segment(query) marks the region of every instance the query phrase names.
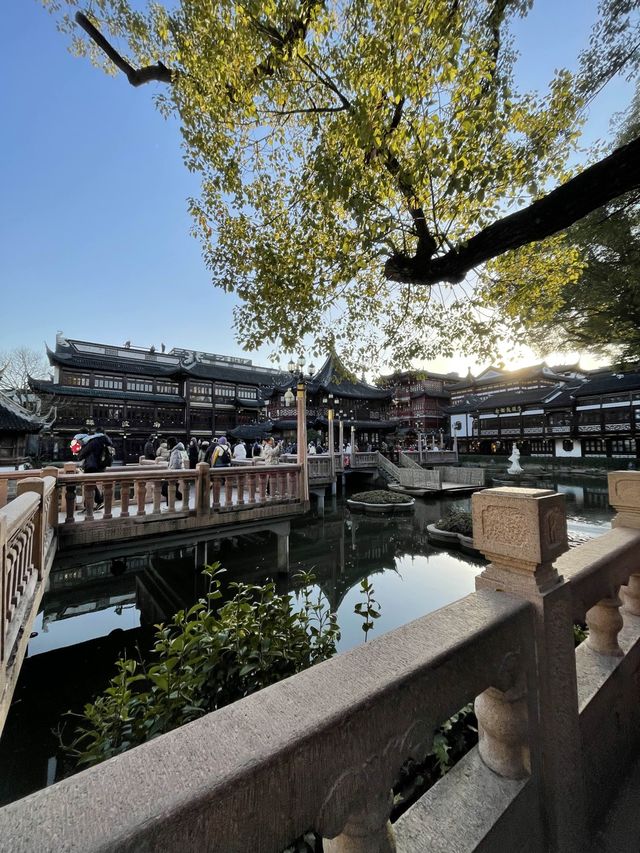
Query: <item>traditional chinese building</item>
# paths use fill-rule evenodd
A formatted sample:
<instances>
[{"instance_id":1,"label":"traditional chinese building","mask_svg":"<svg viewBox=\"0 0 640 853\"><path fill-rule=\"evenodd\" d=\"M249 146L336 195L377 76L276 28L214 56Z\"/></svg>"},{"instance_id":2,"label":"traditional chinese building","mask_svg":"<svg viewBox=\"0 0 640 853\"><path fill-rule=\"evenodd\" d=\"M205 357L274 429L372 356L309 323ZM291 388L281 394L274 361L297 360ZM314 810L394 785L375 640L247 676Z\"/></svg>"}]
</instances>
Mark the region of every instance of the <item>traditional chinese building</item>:
<instances>
[{"instance_id":1,"label":"traditional chinese building","mask_svg":"<svg viewBox=\"0 0 640 853\"><path fill-rule=\"evenodd\" d=\"M445 410L450 401L450 394L446 386L459 377L457 373L446 375L424 370L406 370L393 373L380 379L380 385L392 391L391 419L395 422L397 434L418 432L435 435L449 433L449 419Z\"/></svg>"},{"instance_id":2,"label":"traditional chinese building","mask_svg":"<svg viewBox=\"0 0 640 853\"><path fill-rule=\"evenodd\" d=\"M637 458L640 433L640 372L617 373L610 367L590 371L580 371L575 364L549 368L543 364L512 371L489 368L477 377L471 376L450 386L451 406L447 407L452 433L458 436L460 449L464 452L486 454L506 454L517 443L522 453L536 456Z\"/></svg>"},{"instance_id":3,"label":"traditional chinese building","mask_svg":"<svg viewBox=\"0 0 640 853\"><path fill-rule=\"evenodd\" d=\"M110 434L116 448L116 458L134 461L141 455L146 438L152 433L174 435L183 441L192 436L201 437L224 434L239 425L253 423L264 417L264 395L283 377L280 371L253 365L251 360L175 348L167 352L130 346L121 346L67 339L58 333L55 350L46 350L55 373L51 381L31 380L31 388L56 407L57 416L46 455L53 459L69 458L69 442L74 433L100 426Z\"/></svg>"},{"instance_id":4,"label":"traditional chinese building","mask_svg":"<svg viewBox=\"0 0 640 853\"><path fill-rule=\"evenodd\" d=\"M0 467L13 467L24 463L28 457L35 457L38 452L38 441L37 437L43 426L44 420L30 412L5 394L0 391Z\"/></svg>"},{"instance_id":5,"label":"traditional chinese building","mask_svg":"<svg viewBox=\"0 0 640 853\"><path fill-rule=\"evenodd\" d=\"M360 447L370 444L376 447L395 427L395 422L389 418L392 395L390 390L378 388L360 380L346 369L335 354L331 354L320 369L306 380L308 427L319 431L321 441L325 441L327 433L327 414L329 407L333 407L336 425L342 419L345 439L349 441L351 426L356 429L356 441ZM290 379L274 387L268 401L267 411L275 432L279 432L286 438L295 440L296 418L295 406L287 406L284 397L285 390L293 384Z\"/></svg>"}]
</instances>

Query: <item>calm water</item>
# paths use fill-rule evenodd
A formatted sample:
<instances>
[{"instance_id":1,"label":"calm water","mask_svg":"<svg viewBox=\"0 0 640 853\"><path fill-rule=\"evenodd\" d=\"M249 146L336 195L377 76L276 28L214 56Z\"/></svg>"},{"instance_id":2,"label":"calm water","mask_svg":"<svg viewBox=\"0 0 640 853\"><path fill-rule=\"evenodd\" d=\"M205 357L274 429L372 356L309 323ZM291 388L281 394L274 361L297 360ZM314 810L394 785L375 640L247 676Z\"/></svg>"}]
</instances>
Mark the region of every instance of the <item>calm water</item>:
<instances>
[{"instance_id":1,"label":"calm water","mask_svg":"<svg viewBox=\"0 0 640 853\"><path fill-rule=\"evenodd\" d=\"M341 652L363 641L362 620L354 614L354 605L361 600L359 582L367 576L372 582L382 611L371 636L377 636L474 591L474 577L483 567L479 559L429 544L426 527L453 507L469 509L470 499L417 499L414 513L389 519L351 514L341 500L326 500L325 516L293 523L290 538L290 572L276 574L276 538L271 532L225 540L159 547L107 555L87 551L83 560L59 561L51 575L49 589L44 598L0 746L0 803L8 802L54 781L61 774L56 736L52 732L68 709L79 711L102 690L113 671L113 661L125 650L151 647L154 624L193 602L204 593L203 564L219 560L227 570L226 579L258 583L274 577L281 593L292 588L292 576L301 569L314 572L319 590L337 613L342 632L339 648ZM608 505L606 482L596 480L555 483L548 480L539 484L566 493L569 531L580 537L599 535L610 527L611 511Z\"/></svg>"}]
</instances>

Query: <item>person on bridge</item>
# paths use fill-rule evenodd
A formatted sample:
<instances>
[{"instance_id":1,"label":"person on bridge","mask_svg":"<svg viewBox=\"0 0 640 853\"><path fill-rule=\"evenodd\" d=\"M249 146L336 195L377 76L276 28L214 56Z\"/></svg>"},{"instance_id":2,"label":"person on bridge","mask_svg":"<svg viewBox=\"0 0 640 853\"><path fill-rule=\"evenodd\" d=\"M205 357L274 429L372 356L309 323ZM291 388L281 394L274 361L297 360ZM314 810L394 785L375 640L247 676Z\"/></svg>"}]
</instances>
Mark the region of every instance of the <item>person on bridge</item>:
<instances>
[{"instance_id":1,"label":"person on bridge","mask_svg":"<svg viewBox=\"0 0 640 853\"><path fill-rule=\"evenodd\" d=\"M156 449L154 443L155 435L150 435L144 446L143 454L145 459L150 460L155 460L156 456Z\"/></svg>"},{"instance_id":2,"label":"person on bridge","mask_svg":"<svg viewBox=\"0 0 640 853\"><path fill-rule=\"evenodd\" d=\"M231 466L231 454L226 437L222 436L219 439L211 458L211 463L212 467Z\"/></svg>"},{"instance_id":3,"label":"person on bridge","mask_svg":"<svg viewBox=\"0 0 640 853\"><path fill-rule=\"evenodd\" d=\"M85 474L103 472L112 464L112 440L97 426L96 431L93 435L85 435L82 440L82 446L76 458L83 463L83 470ZM99 510L103 505L104 501L103 496L96 483L94 490L94 509ZM80 437L76 436L74 441Z\"/></svg>"},{"instance_id":4,"label":"person on bridge","mask_svg":"<svg viewBox=\"0 0 640 853\"><path fill-rule=\"evenodd\" d=\"M189 444L188 452L189 468L191 469L195 469L199 456L199 452L197 440L195 437L192 437Z\"/></svg>"},{"instance_id":5,"label":"person on bridge","mask_svg":"<svg viewBox=\"0 0 640 853\"><path fill-rule=\"evenodd\" d=\"M233 460L245 461L247 457L247 452L246 447L243 441L238 440L233 449Z\"/></svg>"}]
</instances>

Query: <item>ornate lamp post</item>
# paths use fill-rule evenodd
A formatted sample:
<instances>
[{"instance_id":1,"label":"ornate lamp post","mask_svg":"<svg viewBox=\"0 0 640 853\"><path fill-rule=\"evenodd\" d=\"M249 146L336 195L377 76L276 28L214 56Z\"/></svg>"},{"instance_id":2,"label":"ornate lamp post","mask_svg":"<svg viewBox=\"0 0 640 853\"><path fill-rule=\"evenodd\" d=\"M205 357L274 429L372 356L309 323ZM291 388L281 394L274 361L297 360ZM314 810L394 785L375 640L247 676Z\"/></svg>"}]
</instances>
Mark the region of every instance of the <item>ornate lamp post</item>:
<instances>
[{"instance_id":1,"label":"ornate lamp post","mask_svg":"<svg viewBox=\"0 0 640 853\"><path fill-rule=\"evenodd\" d=\"M330 459L330 469L332 480L335 476L334 424L334 405L338 404L340 400L334 399L333 393L329 393L326 397L323 398L323 404L328 406L327 412L328 430L328 452Z\"/></svg>"},{"instance_id":2,"label":"ornate lamp post","mask_svg":"<svg viewBox=\"0 0 640 853\"><path fill-rule=\"evenodd\" d=\"M153 428L156 433L160 430L161 426L161 423L157 420L153 422Z\"/></svg>"},{"instance_id":3,"label":"ornate lamp post","mask_svg":"<svg viewBox=\"0 0 640 853\"><path fill-rule=\"evenodd\" d=\"M122 420L121 426L123 433L123 464L126 465L127 463L127 452L126 445L128 434L128 430L130 425L128 420Z\"/></svg>"},{"instance_id":4,"label":"ornate lamp post","mask_svg":"<svg viewBox=\"0 0 640 853\"><path fill-rule=\"evenodd\" d=\"M342 455L344 448L344 427L343 420L345 416L345 413L342 409L338 411L338 418L339 434L338 438L339 446L339 451Z\"/></svg>"},{"instance_id":5,"label":"ornate lamp post","mask_svg":"<svg viewBox=\"0 0 640 853\"><path fill-rule=\"evenodd\" d=\"M307 433L306 410L306 382L304 372L305 359L301 355L295 363L292 358L288 364L288 369L296 386L297 430L297 460L302 469L302 501L309 502L309 483L307 459ZM287 406L293 406L294 396L291 388L287 388L284 397ZM315 368L313 364L309 366L309 375L313 375Z\"/></svg>"},{"instance_id":6,"label":"ornate lamp post","mask_svg":"<svg viewBox=\"0 0 640 853\"><path fill-rule=\"evenodd\" d=\"M86 421L86 426L89 432L91 433L95 426L95 422L93 418L88 418Z\"/></svg>"}]
</instances>

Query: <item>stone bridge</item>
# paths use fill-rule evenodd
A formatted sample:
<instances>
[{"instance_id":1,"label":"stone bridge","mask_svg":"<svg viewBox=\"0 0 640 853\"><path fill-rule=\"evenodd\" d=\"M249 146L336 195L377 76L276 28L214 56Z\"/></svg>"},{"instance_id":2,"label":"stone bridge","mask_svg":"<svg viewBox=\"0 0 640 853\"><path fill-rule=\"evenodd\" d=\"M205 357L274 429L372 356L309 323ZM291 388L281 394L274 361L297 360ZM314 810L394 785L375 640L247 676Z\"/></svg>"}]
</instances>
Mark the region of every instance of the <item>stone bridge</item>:
<instances>
[{"instance_id":1,"label":"stone bridge","mask_svg":"<svg viewBox=\"0 0 640 853\"><path fill-rule=\"evenodd\" d=\"M564 497L551 491L505 488L480 491L473 496L474 543L491 561L477 580L477 592L433 613L0 810L0 849L17 853L166 852L277 853L311 827L324 837L324 853L449 853L518 851L568 853L614 849L621 853L637 849L637 835L626 826L632 847L611 846L598 829L640 753L640 472L616 472L609 475L610 502L618 512L610 532L568 552ZM479 720L479 744L392 826L389 821L391 788L407 758L423 758L439 725L471 700ZM573 623L585 620L589 628L589 638L574 649Z\"/></svg>"}]
</instances>

